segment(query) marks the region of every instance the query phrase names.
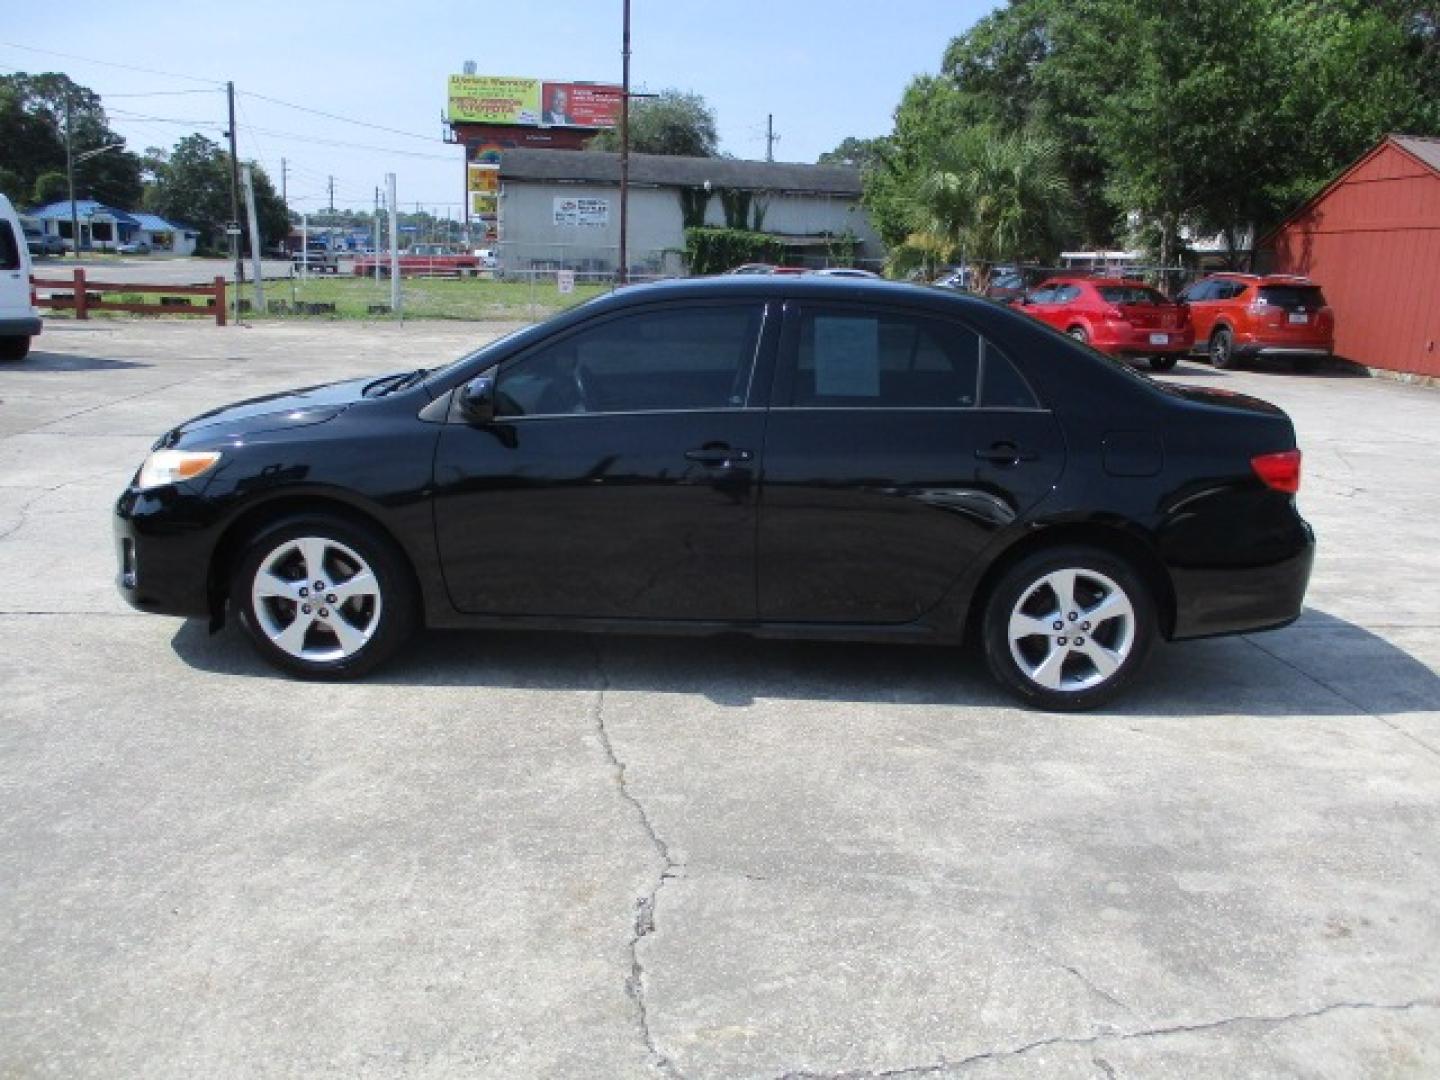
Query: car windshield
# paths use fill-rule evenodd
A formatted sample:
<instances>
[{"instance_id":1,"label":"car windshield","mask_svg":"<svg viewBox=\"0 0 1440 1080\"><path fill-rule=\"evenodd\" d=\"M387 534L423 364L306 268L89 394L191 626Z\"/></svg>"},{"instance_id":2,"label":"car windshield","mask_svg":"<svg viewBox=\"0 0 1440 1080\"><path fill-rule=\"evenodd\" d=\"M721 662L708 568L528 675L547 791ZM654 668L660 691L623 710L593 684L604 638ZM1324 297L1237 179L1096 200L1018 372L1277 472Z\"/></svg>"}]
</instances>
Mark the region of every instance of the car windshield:
<instances>
[{"instance_id":1,"label":"car windshield","mask_svg":"<svg viewBox=\"0 0 1440 1080\"><path fill-rule=\"evenodd\" d=\"M1315 309L1326 305L1321 289L1317 286L1287 285L1267 285L1260 288L1259 297L1264 303L1288 309L1304 308Z\"/></svg>"},{"instance_id":2,"label":"car windshield","mask_svg":"<svg viewBox=\"0 0 1440 1080\"><path fill-rule=\"evenodd\" d=\"M1100 294L1106 302L1114 304L1141 304L1160 305L1170 303L1167 299L1155 289L1140 285L1128 286L1106 286L1099 289Z\"/></svg>"}]
</instances>

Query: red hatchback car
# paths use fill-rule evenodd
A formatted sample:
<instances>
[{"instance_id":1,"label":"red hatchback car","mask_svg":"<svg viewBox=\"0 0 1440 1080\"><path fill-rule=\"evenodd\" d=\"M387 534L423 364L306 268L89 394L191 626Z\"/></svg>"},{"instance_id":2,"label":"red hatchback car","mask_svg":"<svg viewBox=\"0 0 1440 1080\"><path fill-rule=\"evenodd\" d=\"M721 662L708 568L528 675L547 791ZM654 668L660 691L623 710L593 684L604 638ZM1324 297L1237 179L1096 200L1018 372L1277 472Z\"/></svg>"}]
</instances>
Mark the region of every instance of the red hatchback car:
<instances>
[{"instance_id":1,"label":"red hatchback car","mask_svg":"<svg viewBox=\"0 0 1440 1080\"><path fill-rule=\"evenodd\" d=\"M1056 277L1046 280L1016 303L1021 309L1061 331L1108 354L1126 357L1147 357L1152 368L1158 371L1172 370L1181 356L1191 351L1195 341L1187 309L1144 283L1117 278L1089 277Z\"/></svg>"},{"instance_id":2,"label":"red hatchback car","mask_svg":"<svg viewBox=\"0 0 1440 1080\"><path fill-rule=\"evenodd\" d=\"M1274 356L1293 359L1300 365L1310 365L1332 353L1335 320L1319 286L1307 277L1221 273L1196 281L1180 294L1180 299L1189 305L1196 339L1216 368L1231 368L1243 357Z\"/></svg>"}]
</instances>

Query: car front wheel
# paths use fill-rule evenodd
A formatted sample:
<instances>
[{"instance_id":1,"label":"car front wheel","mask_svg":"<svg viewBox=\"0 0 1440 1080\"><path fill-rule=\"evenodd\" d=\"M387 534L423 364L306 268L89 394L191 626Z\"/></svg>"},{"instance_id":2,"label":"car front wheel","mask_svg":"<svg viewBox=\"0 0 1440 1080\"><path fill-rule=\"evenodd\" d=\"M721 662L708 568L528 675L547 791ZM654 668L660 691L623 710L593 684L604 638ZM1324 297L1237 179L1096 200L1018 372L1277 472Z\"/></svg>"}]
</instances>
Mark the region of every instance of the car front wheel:
<instances>
[{"instance_id":1,"label":"car front wheel","mask_svg":"<svg viewBox=\"0 0 1440 1080\"><path fill-rule=\"evenodd\" d=\"M1096 707L1122 691L1143 664L1155 636L1154 604L1145 583L1126 562L1095 547L1067 546L1036 552L1010 567L991 592L984 613L984 652L989 669L1001 684L1025 702L1048 710L1073 711Z\"/></svg>"},{"instance_id":2,"label":"car front wheel","mask_svg":"<svg viewBox=\"0 0 1440 1080\"><path fill-rule=\"evenodd\" d=\"M295 674L311 678L340 679L361 675L391 656L407 640L417 623L416 598L404 558L387 539L369 528L329 514L287 518L258 533L244 549L231 585L231 598L255 647L269 663Z\"/></svg>"}]
</instances>

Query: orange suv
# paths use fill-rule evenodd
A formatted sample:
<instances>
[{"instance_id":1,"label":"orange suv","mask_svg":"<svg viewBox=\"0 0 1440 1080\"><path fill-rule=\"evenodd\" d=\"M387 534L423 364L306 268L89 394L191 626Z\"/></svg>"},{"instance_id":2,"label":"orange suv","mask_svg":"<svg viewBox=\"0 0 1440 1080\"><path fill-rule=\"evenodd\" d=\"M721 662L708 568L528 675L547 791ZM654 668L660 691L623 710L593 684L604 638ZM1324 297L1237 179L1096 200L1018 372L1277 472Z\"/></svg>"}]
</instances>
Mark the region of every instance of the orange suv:
<instances>
[{"instance_id":1,"label":"orange suv","mask_svg":"<svg viewBox=\"0 0 1440 1080\"><path fill-rule=\"evenodd\" d=\"M1292 358L1301 366L1310 366L1333 352L1334 317L1319 286L1308 278L1285 275L1214 274L1188 286L1177 299L1189 306L1196 350L1206 352L1215 368L1231 368L1242 358L1258 356Z\"/></svg>"}]
</instances>

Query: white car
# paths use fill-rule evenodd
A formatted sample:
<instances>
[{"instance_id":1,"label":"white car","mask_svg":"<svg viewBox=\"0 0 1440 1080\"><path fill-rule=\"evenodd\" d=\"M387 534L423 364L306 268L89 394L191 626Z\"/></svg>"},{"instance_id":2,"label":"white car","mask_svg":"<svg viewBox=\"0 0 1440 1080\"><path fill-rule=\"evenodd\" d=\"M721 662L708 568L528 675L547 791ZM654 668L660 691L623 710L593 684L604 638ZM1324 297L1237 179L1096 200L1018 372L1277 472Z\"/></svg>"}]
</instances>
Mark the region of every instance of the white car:
<instances>
[{"instance_id":1,"label":"white car","mask_svg":"<svg viewBox=\"0 0 1440 1080\"><path fill-rule=\"evenodd\" d=\"M29 353L32 338L41 333L42 323L37 311L31 304L31 261L21 224L9 199L0 193L0 360L11 361L23 360Z\"/></svg>"},{"instance_id":2,"label":"white car","mask_svg":"<svg viewBox=\"0 0 1440 1080\"><path fill-rule=\"evenodd\" d=\"M819 276L824 276L858 278L874 279L881 276L873 272L858 268L850 267L828 267L814 272Z\"/></svg>"}]
</instances>

